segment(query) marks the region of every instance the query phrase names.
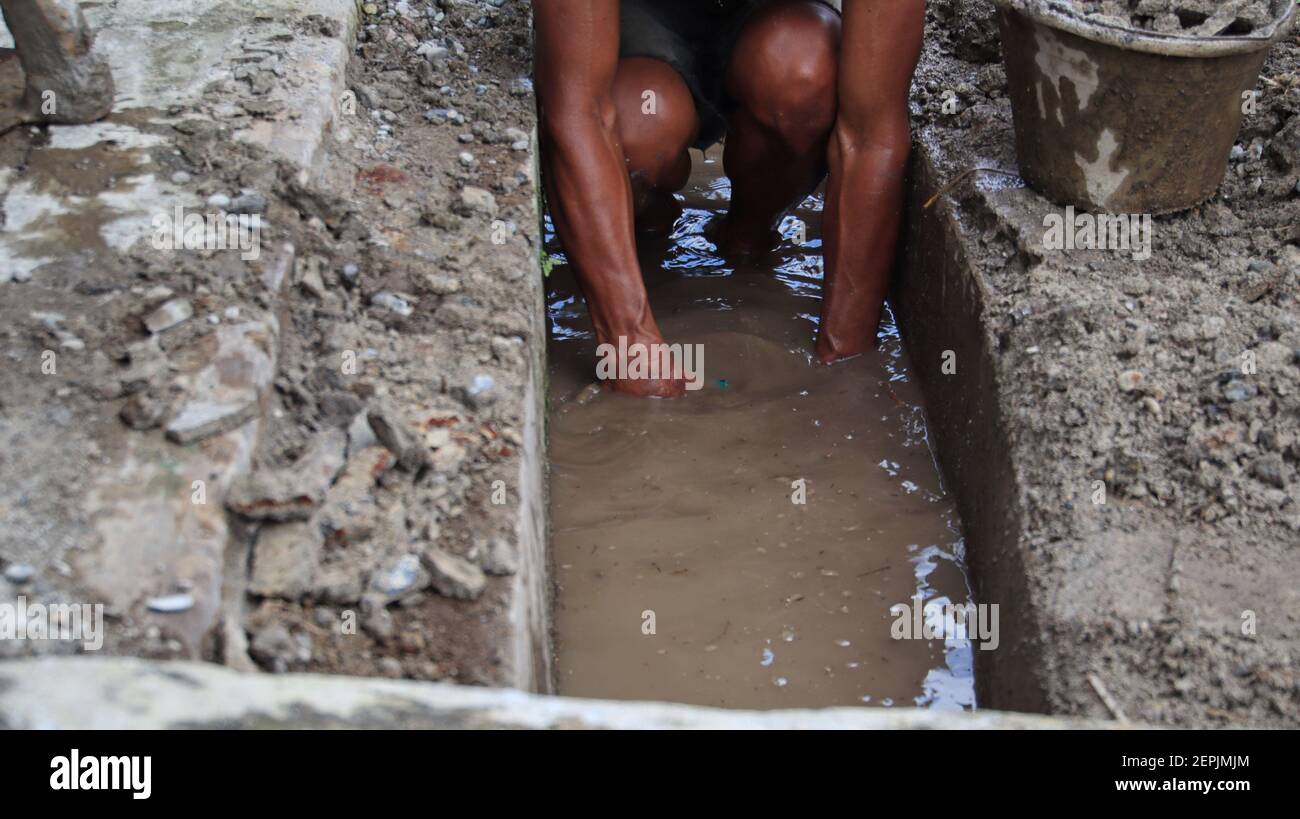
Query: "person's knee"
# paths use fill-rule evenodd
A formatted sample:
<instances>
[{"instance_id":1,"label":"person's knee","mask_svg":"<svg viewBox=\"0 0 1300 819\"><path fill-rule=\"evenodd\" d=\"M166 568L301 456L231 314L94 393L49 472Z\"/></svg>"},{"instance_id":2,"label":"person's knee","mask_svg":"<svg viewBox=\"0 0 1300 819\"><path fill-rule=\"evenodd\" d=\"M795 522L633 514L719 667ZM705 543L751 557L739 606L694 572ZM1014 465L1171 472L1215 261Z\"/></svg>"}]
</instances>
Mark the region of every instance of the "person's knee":
<instances>
[{"instance_id":1,"label":"person's knee","mask_svg":"<svg viewBox=\"0 0 1300 819\"><path fill-rule=\"evenodd\" d=\"M646 57L630 57L620 61L614 84L614 99L620 139L630 172L641 176L654 188L675 190L685 183L682 172L683 160L698 134L699 122L690 90L679 74L666 62Z\"/></svg>"},{"instance_id":2,"label":"person's knee","mask_svg":"<svg viewBox=\"0 0 1300 819\"><path fill-rule=\"evenodd\" d=\"M728 94L753 118L782 137L795 149L810 149L832 129L836 118L840 25L839 16L823 4L812 0L792 0L774 5L749 24L738 39L727 73Z\"/></svg>"}]
</instances>

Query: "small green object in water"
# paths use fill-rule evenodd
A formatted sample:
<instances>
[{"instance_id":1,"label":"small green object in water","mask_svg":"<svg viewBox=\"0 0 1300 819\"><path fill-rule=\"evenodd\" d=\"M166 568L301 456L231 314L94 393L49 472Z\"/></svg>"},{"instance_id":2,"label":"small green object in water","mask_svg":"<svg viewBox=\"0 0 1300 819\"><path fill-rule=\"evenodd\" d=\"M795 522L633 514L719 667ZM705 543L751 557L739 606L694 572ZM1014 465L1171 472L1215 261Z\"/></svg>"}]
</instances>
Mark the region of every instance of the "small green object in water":
<instances>
[{"instance_id":1,"label":"small green object in water","mask_svg":"<svg viewBox=\"0 0 1300 819\"><path fill-rule=\"evenodd\" d=\"M543 249L540 253L540 264L544 277L548 277L556 264L556 259Z\"/></svg>"},{"instance_id":2,"label":"small green object in water","mask_svg":"<svg viewBox=\"0 0 1300 819\"><path fill-rule=\"evenodd\" d=\"M717 379L716 382L719 388L724 389L728 389L729 385L729 381L725 379Z\"/></svg>"}]
</instances>

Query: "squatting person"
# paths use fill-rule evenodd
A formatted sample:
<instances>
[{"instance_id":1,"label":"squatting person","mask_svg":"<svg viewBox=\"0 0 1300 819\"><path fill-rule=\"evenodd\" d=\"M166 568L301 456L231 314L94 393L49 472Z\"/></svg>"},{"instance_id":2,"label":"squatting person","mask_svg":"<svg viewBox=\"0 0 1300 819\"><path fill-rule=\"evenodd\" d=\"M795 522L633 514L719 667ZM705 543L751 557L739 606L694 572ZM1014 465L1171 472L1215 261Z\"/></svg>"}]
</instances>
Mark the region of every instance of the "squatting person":
<instances>
[{"instance_id":1,"label":"squatting person","mask_svg":"<svg viewBox=\"0 0 1300 819\"><path fill-rule=\"evenodd\" d=\"M662 344L663 339L650 308L635 250L636 230L653 233L669 230L676 215L674 193L685 185L691 169L690 146L705 148L725 137L724 169L732 184L731 206L716 236L721 252L736 258L770 250L780 218L828 176L824 214L825 291L815 354L827 364L863 353L872 346L889 280L901 216L903 175L910 146L908 96L922 41L925 0L843 0L843 15L821 0L538 0L536 67L545 176L550 210L584 293L599 343ZM681 379L614 380L614 389L636 395L675 397L684 393Z\"/></svg>"}]
</instances>

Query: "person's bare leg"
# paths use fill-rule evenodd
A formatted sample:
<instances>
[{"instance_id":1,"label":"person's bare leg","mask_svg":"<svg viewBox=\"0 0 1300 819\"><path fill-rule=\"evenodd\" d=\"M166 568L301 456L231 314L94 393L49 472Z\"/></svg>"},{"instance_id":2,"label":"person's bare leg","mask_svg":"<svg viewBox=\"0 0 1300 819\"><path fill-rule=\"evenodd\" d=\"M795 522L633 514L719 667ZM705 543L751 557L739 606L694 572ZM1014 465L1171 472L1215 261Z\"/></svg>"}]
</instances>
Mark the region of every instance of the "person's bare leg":
<instances>
[{"instance_id":1,"label":"person's bare leg","mask_svg":"<svg viewBox=\"0 0 1300 819\"><path fill-rule=\"evenodd\" d=\"M19 122L42 122L69 124L92 122L111 113L114 97L114 87L109 66L93 49L93 37L76 0L0 0L6 25L14 37L18 56L25 76L25 88L21 102L15 105Z\"/></svg>"},{"instance_id":2,"label":"person's bare leg","mask_svg":"<svg viewBox=\"0 0 1300 819\"><path fill-rule=\"evenodd\" d=\"M645 235L662 236L670 232L682 209L672 194L685 186L691 171L689 148L698 136L699 120L689 88L675 69L663 61L647 57L633 57L620 60L614 82L614 96L619 136L631 181L637 230Z\"/></svg>"},{"instance_id":3,"label":"person's bare leg","mask_svg":"<svg viewBox=\"0 0 1300 819\"><path fill-rule=\"evenodd\" d=\"M732 203L718 236L721 249L729 255L750 255L772 249L776 224L787 211L814 190L826 172L828 141L836 119L840 18L825 5L811 0L784 0L764 10L748 23L739 37L727 71L726 89L737 105L730 113L724 158L725 169L732 182Z\"/></svg>"}]
</instances>

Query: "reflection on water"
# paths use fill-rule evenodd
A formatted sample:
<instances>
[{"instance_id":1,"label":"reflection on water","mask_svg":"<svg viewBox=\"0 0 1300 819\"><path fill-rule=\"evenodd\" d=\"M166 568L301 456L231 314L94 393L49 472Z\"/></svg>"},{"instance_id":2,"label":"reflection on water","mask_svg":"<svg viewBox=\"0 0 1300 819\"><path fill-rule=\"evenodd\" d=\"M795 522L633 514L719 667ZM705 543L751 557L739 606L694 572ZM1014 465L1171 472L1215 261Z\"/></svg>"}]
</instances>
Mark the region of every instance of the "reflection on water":
<instances>
[{"instance_id":1,"label":"reflection on water","mask_svg":"<svg viewBox=\"0 0 1300 819\"><path fill-rule=\"evenodd\" d=\"M779 227L785 241L761 269L737 269L720 257L709 235L731 194L718 162L698 160L681 216L670 239L642 247L642 266L657 318L669 342L701 344L705 351L705 388L677 401L640 400L587 389L594 379L595 343L586 310L548 224L548 246L557 264L547 284L550 317L552 510L558 590L556 621L560 691L569 695L666 700L751 708L910 704L950 709L975 707L971 640L950 630L934 640L892 640L892 604L970 602L961 527L930 448L925 416L893 314L887 309L876 352L830 368L815 364L810 353L822 296L821 194L810 196ZM802 483L806 502L794 500Z\"/></svg>"}]
</instances>

